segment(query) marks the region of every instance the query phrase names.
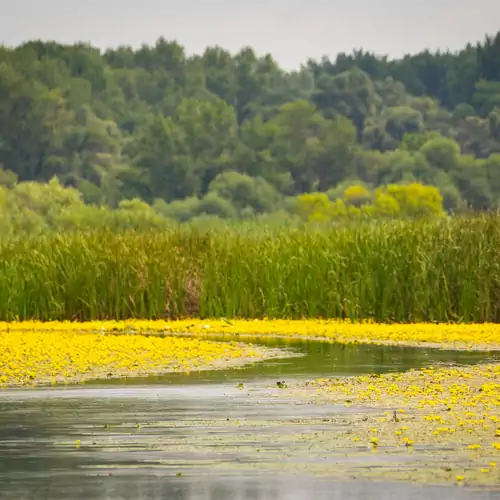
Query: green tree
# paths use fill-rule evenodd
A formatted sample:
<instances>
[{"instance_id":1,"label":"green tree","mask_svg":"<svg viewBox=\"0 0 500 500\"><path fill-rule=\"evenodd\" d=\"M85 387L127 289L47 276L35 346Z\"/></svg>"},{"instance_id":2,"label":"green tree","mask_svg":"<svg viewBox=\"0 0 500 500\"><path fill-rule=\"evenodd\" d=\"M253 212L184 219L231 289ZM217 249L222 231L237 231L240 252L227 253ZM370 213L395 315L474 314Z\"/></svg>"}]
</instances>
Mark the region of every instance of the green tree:
<instances>
[{"instance_id":1,"label":"green tree","mask_svg":"<svg viewBox=\"0 0 500 500\"><path fill-rule=\"evenodd\" d=\"M280 194L273 186L263 179L259 177L253 177L233 171L227 171L217 176L211 183L209 187L209 192L215 192L221 197L230 201L240 212L249 206L256 212L271 212L276 208L281 198Z\"/></svg>"},{"instance_id":2,"label":"green tree","mask_svg":"<svg viewBox=\"0 0 500 500\"><path fill-rule=\"evenodd\" d=\"M360 133L367 118L375 114L378 102L378 99L373 82L367 74L356 68L349 70L334 76L323 74L317 79L317 90L313 97L313 101L324 114L328 117L334 117L343 116L349 118L356 126Z\"/></svg>"},{"instance_id":3,"label":"green tree","mask_svg":"<svg viewBox=\"0 0 500 500\"><path fill-rule=\"evenodd\" d=\"M400 142L407 133L416 133L424 130L424 121L422 113L414 109L407 106L399 106L395 107L387 108L385 115L386 119L386 130L393 138Z\"/></svg>"}]
</instances>

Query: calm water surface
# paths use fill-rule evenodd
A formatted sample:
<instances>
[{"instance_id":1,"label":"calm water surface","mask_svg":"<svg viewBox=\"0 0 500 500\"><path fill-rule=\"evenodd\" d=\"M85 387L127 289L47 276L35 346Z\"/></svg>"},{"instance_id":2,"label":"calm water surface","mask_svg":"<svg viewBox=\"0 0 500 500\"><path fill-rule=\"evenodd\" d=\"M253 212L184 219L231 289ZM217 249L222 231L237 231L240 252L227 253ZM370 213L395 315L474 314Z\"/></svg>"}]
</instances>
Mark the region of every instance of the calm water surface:
<instances>
[{"instance_id":1,"label":"calm water surface","mask_svg":"<svg viewBox=\"0 0 500 500\"><path fill-rule=\"evenodd\" d=\"M428 487L405 484L368 483L361 480L340 480L299 472L286 474L275 468L266 469L249 449L265 447L274 464L286 461L286 444L273 443L263 423L270 423L295 444L293 419L307 418L310 432L326 428L329 416L352 410L331 405L310 405L281 399L274 382L333 375L343 375L406 370L438 363L475 363L496 358L496 354L458 352L366 346L347 346L320 342L272 340L258 342L274 347L284 347L303 354L299 357L262 362L243 369L101 382L83 385L34 390L5 390L0 393L0 499L148 500L165 499L179 500L350 499L485 499L500 498L499 493L452 487ZM344 466L347 459L340 454L325 458L335 467ZM241 381L245 390L236 388ZM230 441L234 446L220 446ZM76 440L82 440L78 449Z\"/></svg>"}]
</instances>

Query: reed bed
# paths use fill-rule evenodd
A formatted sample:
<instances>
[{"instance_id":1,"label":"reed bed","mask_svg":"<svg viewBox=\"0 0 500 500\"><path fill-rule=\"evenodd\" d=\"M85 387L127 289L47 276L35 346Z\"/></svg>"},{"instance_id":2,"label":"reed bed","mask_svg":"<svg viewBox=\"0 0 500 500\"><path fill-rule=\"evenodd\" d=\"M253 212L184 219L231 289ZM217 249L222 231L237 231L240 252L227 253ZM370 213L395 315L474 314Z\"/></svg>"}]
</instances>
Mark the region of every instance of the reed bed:
<instances>
[{"instance_id":1,"label":"reed bed","mask_svg":"<svg viewBox=\"0 0 500 500\"><path fill-rule=\"evenodd\" d=\"M143 318L149 319L208 318L333 318L355 320L369 319L379 322L498 322L500 318L500 215L479 215L472 217L444 218L438 221L412 221L382 222L338 227L225 229L210 231L176 228L161 232L75 233L10 239L0 244L0 320L89 320Z\"/></svg>"}]
</instances>

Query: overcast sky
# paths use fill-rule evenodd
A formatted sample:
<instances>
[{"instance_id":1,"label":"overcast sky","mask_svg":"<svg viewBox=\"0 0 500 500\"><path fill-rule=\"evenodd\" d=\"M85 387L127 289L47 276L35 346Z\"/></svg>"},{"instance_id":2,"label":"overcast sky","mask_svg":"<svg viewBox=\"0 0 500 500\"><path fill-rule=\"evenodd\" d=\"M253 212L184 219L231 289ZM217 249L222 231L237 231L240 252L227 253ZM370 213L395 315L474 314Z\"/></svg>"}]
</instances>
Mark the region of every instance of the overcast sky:
<instances>
[{"instance_id":1,"label":"overcast sky","mask_svg":"<svg viewBox=\"0 0 500 500\"><path fill-rule=\"evenodd\" d=\"M0 0L0 42L9 45L16 45L28 39L56 40L62 42L85 41L104 48L117 46L121 44L139 46L143 43L154 43L157 38L175 39L185 47L188 53L201 53L207 45L219 45L234 53L244 46L251 46L260 54L271 53L283 67L290 69L297 68L310 57L319 59L323 54L333 58L339 52L362 48L393 57L426 49L459 49L469 41L483 40L485 33L495 34L500 28L500 0L237 0Z\"/></svg>"}]
</instances>

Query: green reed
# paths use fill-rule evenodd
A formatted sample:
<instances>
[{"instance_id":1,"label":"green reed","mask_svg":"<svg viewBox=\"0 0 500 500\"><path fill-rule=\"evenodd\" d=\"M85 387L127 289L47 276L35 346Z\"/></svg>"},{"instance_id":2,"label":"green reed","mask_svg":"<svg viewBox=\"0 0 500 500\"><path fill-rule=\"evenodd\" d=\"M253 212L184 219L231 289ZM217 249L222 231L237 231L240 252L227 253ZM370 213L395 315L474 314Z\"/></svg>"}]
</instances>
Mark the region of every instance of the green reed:
<instances>
[{"instance_id":1,"label":"green reed","mask_svg":"<svg viewBox=\"0 0 500 500\"><path fill-rule=\"evenodd\" d=\"M413 321L500 321L500 215L479 216L428 221L384 222L336 227L225 229L206 231L178 228L160 232L92 233L70 233L4 241L0 246L0 319L81 320L98 319L206 317L277 318L322 317L404 322Z\"/></svg>"}]
</instances>

